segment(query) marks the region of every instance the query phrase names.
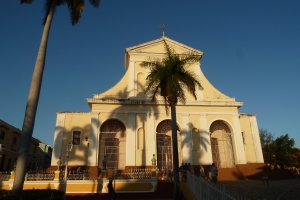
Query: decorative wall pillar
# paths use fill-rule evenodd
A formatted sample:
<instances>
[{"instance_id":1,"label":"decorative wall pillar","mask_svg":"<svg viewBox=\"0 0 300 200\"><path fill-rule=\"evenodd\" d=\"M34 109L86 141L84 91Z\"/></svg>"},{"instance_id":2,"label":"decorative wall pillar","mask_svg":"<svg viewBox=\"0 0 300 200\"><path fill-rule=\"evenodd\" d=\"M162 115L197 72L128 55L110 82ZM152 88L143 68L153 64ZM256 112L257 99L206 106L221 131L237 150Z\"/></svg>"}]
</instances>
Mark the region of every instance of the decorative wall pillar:
<instances>
[{"instance_id":1,"label":"decorative wall pillar","mask_svg":"<svg viewBox=\"0 0 300 200\"><path fill-rule=\"evenodd\" d=\"M256 162L259 163L264 163L264 160L262 150L261 143L260 139L259 132L257 124L256 116L250 116L249 119L250 117L251 130L253 139L254 147L256 155Z\"/></svg>"},{"instance_id":2,"label":"decorative wall pillar","mask_svg":"<svg viewBox=\"0 0 300 200\"><path fill-rule=\"evenodd\" d=\"M127 126L128 128L126 131L126 166L135 166L136 156L136 113L128 113L128 122Z\"/></svg>"},{"instance_id":3,"label":"decorative wall pillar","mask_svg":"<svg viewBox=\"0 0 300 200\"><path fill-rule=\"evenodd\" d=\"M200 114L200 134L201 144L200 149L201 155L200 153L201 158L200 159L200 163L204 165L209 165L213 162L212 159L211 143L210 138L210 133L208 125L207 118L206 114Z\"/></svg>"},{"instance_id":4,"label":"decorative wall pillar","mask_svg":"<svg viewBox=\"0 0 300 200\"><path fill-rule=\"evenodd\" d=\"M146 141L145 145L146 151L146 165L148 166L152 165L151 160L153 158L153 154L155 154L156 159L157 157L157 152L156 133L154 119L154 113L149 112L147 115L147 119L146 121L147 123L145 129L145 135Z\"/></svg>"},{"instance_id":5,"label":"decorative wall pillar","mask_svg":"<svg viewBox=\"0 0 300 200\"><path fill-rule=\"evenodd\" d=\"M246 164L246 158L244 146L241 130L239 116L238 114L234 115L233 116L233 134L232 132L233 137L233 139L232 137L234 151L235 159L236 164Z\"/></svg>"},{"instance_id":6,"label":"decorative wall pillar","mask_svg":"<svg viewBox=\"0 0 300 200\"><path fill-rule=\"evenodd\" d=\"M191 163L192 165L192 140L191 131L189 125L189 115L187 114L182 114L182 122L181 139L181 146L178 147L182 149L181 151L182 155L182 162L185 163ZM180 162L179 164L181 164ZM180 159L180 156L179 157Z\"/></svg>"},{"instance_id":7,"label":"decorative wall pillar","mask_svg":"<svg viewBox=\"0 0 300 200\"><path fill-rule=\"evenodd\" d=\"M57 166L57 162L62 155L62 143L64 131L65 127L64 128L65 122L65 114L63 113L57 113L56 124L54 135L53 151L52 156L51 162L51 166Z\"/></svg>"},{"instance_id":8,"label":"decorative wall pillar","mask_svg":"<svg viewBox=\"0 0 300 200\"><path fill-rule=\"evenodd\" d=\"M98 112L92 112L91 115L91 127L88 140L89 144L87 147L88 157L88 166L98 166L99 146L100 128L100 124L99 117L100 113Z\"/></svg>"}]
</instances>

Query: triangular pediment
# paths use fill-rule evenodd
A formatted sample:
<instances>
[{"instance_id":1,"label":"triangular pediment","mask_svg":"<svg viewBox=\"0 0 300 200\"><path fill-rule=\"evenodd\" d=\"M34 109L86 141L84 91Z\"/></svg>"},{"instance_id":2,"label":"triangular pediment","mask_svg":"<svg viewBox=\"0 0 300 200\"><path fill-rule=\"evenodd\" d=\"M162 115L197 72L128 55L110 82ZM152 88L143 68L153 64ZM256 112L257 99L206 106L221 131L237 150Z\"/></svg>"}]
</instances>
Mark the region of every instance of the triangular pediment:
<instances>
[{"instance_id":1,"label":"triangular pediment","mask_svg":"<svg viewBox=\"0 0 300 200\"><path fill-rule=\"evenodd\" d=\"M193 52L192 53L200 56L203 55L203 52L188 46L184 44L178 42L167 37L162 37L158 39L157 39L144 43L130 47L126 48L126 53L129 54L133 54L138 53L138 54L142 53L149 54L165 54L166 52L163 41L165 40L170 47L175 50L176 53L180 54L189 52Z\"/></svg>"},{"instance_id":2,"label":"triangular pediment","mask_svg":"<svg viewBox=\"0 0 300 200\"><path fill-rule=\"evenodd\" d=\"M171 39L167 37L162 37L157 39L130 47L126 48L125 53L125 65L126 71L122 79L111 88L101 93L96 94L90 99L88 101L90 105L97 103L108 102L122 103L138 99L147 100L151 98L145 94L144 90L146 87L146 78L149 73L149 68L142 67L141 63L145 61L158 60L163 59L167 54L164 42L173 49L176 54L194 54L202 58L203 52ZM242 105L240 102L235 102L235 99L225 95L216 88L207 80L200 67L200 58L199 61L191 65L187 65L185 69L194 73L201 82L201 87L197 89L196 93L197 99L194 98L191 93L186 92L186 99L189 104L196 104L232 106L238 107Z\"/></svg>"}]
</instances>

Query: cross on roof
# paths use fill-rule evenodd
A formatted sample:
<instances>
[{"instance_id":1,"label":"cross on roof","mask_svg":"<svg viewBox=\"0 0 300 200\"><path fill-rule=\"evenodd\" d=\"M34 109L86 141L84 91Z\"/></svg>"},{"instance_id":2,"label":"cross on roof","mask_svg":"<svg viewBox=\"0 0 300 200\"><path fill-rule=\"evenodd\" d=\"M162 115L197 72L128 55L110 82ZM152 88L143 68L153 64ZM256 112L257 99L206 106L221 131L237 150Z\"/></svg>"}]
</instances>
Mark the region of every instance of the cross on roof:
<instances>
[{"instance_id":1,"label":"cross on roof","mask_svg":"<svg viewBox=\"0 0 300 200\"><path fill-rule=\"evenodd\" d=\"M166 25L164 23L160 25L160 29L162 32L163 38L165 35Z\"/></svg>"}]
</instances>

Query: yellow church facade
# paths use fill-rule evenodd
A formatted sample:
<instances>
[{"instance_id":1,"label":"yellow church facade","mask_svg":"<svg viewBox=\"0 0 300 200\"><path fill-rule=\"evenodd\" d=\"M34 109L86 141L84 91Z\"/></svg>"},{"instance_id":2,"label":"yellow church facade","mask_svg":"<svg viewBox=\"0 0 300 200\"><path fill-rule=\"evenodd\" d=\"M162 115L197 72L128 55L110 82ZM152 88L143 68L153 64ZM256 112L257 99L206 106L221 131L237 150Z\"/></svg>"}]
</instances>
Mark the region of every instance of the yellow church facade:
<instances>
[{"instance_id":1,"label":"yellow church facade","mask_svg":"<svg viewBox=\"0 0 300 200\"><path fill-rule=\"evenodd\" d=\"M150 167L154 157L159 170L172 169L171 114L166 112L163 100L159 98L153 102L150 96L145 95L144 90L149 69L141 66L141 62L163 58L166 54L163 40L180 55L189 52L200 56L204 53L167 37L163 37L141 44L127 48L125 52L125 64L126 72L120 81L108 90L88 98L87 102L90 108L90 112L58 112L57 115L51 166L56 167L60 162L64 164L66 160L67 145L71 140L73 147L69 154L68 165L75 167L87 167L92 174L96 174L103 165L104 159L108 169L124 170L128 167ZM239 165L264 162L257 123L255 115L243 114L239 113L239 108L244 104L224 94L214 87L206 78L201 69L200 61L192 65L186 66L187 70L194 72L200 80L202 87L196 89L197 100L186 91L187 99L185 104L178 103L176 108L177 118L179 163L189 163L194 166L216 164L220 168L233 168Z\"/></svg>"}]
</instances>

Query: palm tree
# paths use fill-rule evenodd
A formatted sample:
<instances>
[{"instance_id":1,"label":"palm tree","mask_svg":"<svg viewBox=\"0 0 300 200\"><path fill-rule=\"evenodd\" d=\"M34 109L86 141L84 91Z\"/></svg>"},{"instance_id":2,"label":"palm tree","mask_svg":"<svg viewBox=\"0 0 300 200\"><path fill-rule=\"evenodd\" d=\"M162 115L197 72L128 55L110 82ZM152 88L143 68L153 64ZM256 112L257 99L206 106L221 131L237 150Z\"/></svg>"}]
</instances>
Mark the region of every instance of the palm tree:
<instances>
[{"instance_id":1,"label":"palm tree","mask_svg":"<svg viewBox=\"0 0 300 200\"><path fill-rule=\"evenodd\" d=\"M150 72L146 79L147 83L146 92L152 95L153 100L157 94L163 97L167 113L170 106L171 110L172 132L173 163L174 181L174 199L179 198L179 170L178 147L177 134L176 111L176 105L178 101L184 104L186 102L185 91L186 90L192 94L195 99L197 99L196 92L196 86L201 87L201 85L197 78L195 74L191 72L186 70L185 67L199 61L201 57L192 53L176 54L174 50L169 46L164 38L163 39L164 44L166 51L166 57L161 60L150 61L146 61L142 62L142 66L146 67L150 67Z\"/></svg>"},{"instance_id":2,"label":"palm tree","mask_svg":"<svg viewBox=\"0 0 300 200\"><path fill-rule=\"evenodd\" d=\"M67 5L69 9L71 17L71 21L72 25L77 24L79 20L84 9L85 0L45 0L45 16L43 24L44 28L40 45L38 52L33 74L27 101L26 109L23 124L22 130L21 143L17 163L16 168L16 172L14 180L13 188L13 192L15 195L19 195L23 188L26 167L28 154L28 149L29 149L32 137L32 133L34 128L35 117L38 104L39 97L43 74L44 67L45 63L47 46L48 37L51 25L52 20L55 12L56 7L62 5ZM100 0L90 0L90 2L94 7L98 7L100 4ZM34 0L21 0L21 3L32 3Z\"/></svg>"}]
</instances>

